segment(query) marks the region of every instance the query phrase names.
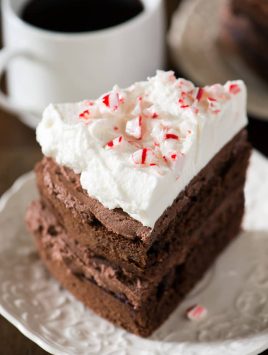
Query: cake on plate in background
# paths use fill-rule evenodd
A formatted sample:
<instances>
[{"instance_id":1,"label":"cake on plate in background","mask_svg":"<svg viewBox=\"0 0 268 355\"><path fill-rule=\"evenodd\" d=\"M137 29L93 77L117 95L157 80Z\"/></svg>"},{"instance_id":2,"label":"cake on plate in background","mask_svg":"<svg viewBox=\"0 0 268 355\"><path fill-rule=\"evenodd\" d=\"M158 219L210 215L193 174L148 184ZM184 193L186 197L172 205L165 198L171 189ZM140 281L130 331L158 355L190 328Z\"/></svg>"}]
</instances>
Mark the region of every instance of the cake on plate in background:
<instances>
[{"instance_id":1,"label":"cake on plate in background","mask_svg":"<svg viewBox=\"0 0 268 355\"><path fill-rule=\"evenodd\" d=\"M40 199L32 203L27 212L27 224L34 237L40 256L53 276L87 306L103 317L135 334L147 337L164 322L179 303L201 278L219 254L239 233L244 210L244 186L250 151L250 146L247 140L246 89L243 81L235 81L199 88L184 79L176 79L173 73L158 71L156 76L135 84L126 89L115 88L95 101L89 100L72 104L51 104L45 111L42 120L37 129L37 139L42 148L44 159L35 166Z\"/></svg>"},{"instance_id":2,"label":"cake on plate in background","mask_svg":"<svg viewBox=\"0 0 268 355\"><path fill-rule=\"evenodd\" d=\"M264 0L230 0L227 7L224 9L222 19L222 28L221 35L222 43L226 45L237 49L246 62L258 73L260 77L268 81L268 5L268 1Z\"/></svg>"}]
</instances>

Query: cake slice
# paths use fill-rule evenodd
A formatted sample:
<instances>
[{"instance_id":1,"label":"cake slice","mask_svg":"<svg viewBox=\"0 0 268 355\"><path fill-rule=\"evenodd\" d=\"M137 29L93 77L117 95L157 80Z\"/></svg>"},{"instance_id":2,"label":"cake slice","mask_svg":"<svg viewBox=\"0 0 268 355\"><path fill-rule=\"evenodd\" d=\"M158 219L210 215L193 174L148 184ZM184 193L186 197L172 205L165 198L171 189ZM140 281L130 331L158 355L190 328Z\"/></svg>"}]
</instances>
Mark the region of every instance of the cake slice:
<instances>
[{"instance_id":1,"label":"cake slice","mask_svg":"<svg viewBox=\"0 0 268 355\"><path fill-rule=\"evenodd\" d=\"M80 300L100 315L136 334L148 336L161 324L201 277L217 256L239 232L244 209L244 197L243 190L250 149L244 128L247 123L246 112L246 89L241 81L198 88L188 81L175 78L173 72L158 72L156 76L123 90L117 87L97 100L73 104L49 105L37 130L37 138L46 157L36 166L37 183L41 199L32 203L27 212L27 224L34 236L40 255L53 275Z\"/></svg>"}]
</instances>

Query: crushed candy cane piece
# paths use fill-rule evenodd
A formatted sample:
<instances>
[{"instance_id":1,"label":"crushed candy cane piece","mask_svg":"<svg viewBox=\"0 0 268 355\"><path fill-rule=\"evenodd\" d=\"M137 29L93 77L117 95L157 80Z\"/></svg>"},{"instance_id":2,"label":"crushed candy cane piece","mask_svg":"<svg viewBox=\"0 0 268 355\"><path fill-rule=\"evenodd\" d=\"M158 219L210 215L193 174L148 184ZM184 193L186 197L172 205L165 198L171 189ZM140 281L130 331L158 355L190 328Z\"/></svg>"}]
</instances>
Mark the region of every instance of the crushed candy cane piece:
<instances>
[{"instance_id":1,"label":"crushed candy cane piece","mask_svg":"<svg viewBox=\"0 0 268 355\"><path fill-rule=\"evenodd\" d=\"M134 116L140 116L142 113L142 105L143 99L140 95L137 99L136 105L135 106L132 112L130 113Z\"/></svg>"},{"instance_id":2,"label":"crushed candy cane piece","mask_svg":"<svg viewBox=\"0 0 268 355\"><path fill-rule=\"evenodd\" d=\"M142 117L141 115L133 119L128 121L126 125L126 133L131 136L132 136L137 139L141 139L142 135Z\"/></svg>"},{"instance_id":3,"label":"crushed candy cane piece","mask_svg":"<svg viewBox=\"0 0 268 355\"><path fill-rule=\"evenodd\" d=\"M109 98L109 94L105 95L102 99L102 102L108 107L110 107Z\"/></svg>"},{"instance_id":4,"label":"crushed candy cane piece","mask_svg":"<svg viewBox=\"0 0 268 355\"><path fill-rule=\"evenodd\" d=\"M83 112L79 114L79 118L82 119L86 120L89 119L90 113L90 111L88 110L87 110L83 111Z\"/></svg>"},{"instance_id":5,"label":"crushed candy cane piece","mask_svg":"<svg viewBox=\"0 0 268 355\"><path fill-rule=\"evenodd\" d=\"M220 111L220 107L221 107L219 102L216 99L212 98L208 98L207 101L208 99L209 108L212 112L213 113L219 113Z\"/></svg>"},{"instance_id":6,"label":"crushed candy cane piece","mask_svg":"<svg viewBox=\"0 0 268 355\"><path fill-rule=\"evenodd\" d=\"M147 166L153 166L157 165L156 157L152 149L148 148L144 148L138 150L132 154L132 159L134 163L135 164Z\"/></svg>"},{"instance_id":7,"label":"crushed candy cane piece","mask_svg":"<svg viewBox=\"0 0 268 355\"><path fill-rule=\"evenodd\" d=\"M107 149L111 149L119 145L123 142L123 136L118 136L120 137L117 137L107 143L106 142L105 148Z\"/></svg>"},{"instance_id":8,"label":"crushed candy cane piece","mask_svg":"<svg viewBox=\"0 0 268 355\"><path fill-rule=\"evenodd\" d=\"M179 136L175 134L171 133L167 133L164 135L164 139L166 140L171 139L175 140L179 140Z\"/></svg>"},{"instance_id":9,"label":"crushed candy cane piece","mask_svg":"<svg viewBox=\"0 0 268 355\"><path fill-rule=\"evenodd\" d=\"M186 311L187 318L190 320L192 320L197 321L202 319L206 317L208 312L206 308L200 305L195 305L191 307Z\"/></svg>"},{"instance_id":10,"label":"crushed candy cane piece","mask_svg":"<svg viewBox=\"0 0 268 355\"><path fill-rule=\"evenodd\" d=\"M104 96L102 99L103 104L107 106L109 108L114 111L118 109L120 102L122 102L122 100L120 101L118 92L112 91L112 92Z\"/></svg>"},{"instance_id":11,"label":"crushed candy cane piece","mask_svg":"<svg viewBox=\"0 0 268 355\"><path fill-rule=\"evenodd\" d=\"M204 93L204 89L203 88L199 88L196 96L197 101L200 101L201 100Z\"/></svg>"},{"instance_id":12,"label":"crushed candy cane piece","mask_svg":"<svg viewBox=\"0 0 268 355\"><path fill-rule=\"evenodd\" d=\"M178 103L182 109L186 109L190 108L193 104L194 103L193 90L187 92L183 91L180 94L180 96L178 100Z\"/></svg>"},{"instance_id":13,"label":"crushed candy cane piece","mask_svg":"<svg viewBox=\"0 0 268 355\"><path fill-rule=\"evenodd\" d=\"M230 93L235 95L239 93L240 93L241 90L240 89L238 85L236 84L231 84L229 87L229 91Z\"/></svg>"}]
</instances>

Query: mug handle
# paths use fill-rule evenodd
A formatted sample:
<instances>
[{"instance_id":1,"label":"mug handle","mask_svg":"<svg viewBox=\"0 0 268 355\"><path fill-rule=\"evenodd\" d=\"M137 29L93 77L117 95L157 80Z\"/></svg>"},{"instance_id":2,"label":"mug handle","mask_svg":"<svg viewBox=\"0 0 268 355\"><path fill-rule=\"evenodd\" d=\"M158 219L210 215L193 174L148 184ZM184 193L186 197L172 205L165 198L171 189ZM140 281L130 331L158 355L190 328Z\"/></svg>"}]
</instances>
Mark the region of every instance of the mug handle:
<instances>
[{"instance_id":1,"label":"mug handle","mask_svg":"<svg viewBox=\"0 0 268 355\"><path fill-rule=\"evenodd\" d=\"M34 112L21 107L10 101L9 97L0 89L0 106L4 109L12 114L23 116L23 121L29 125L33 127L36 125L33 122L37 123L40 118L37 113ZM6 69L8 65L11 60L17 57L22 57L27 58L33 60L33 55L25 50L21 49L21 50L16 49L4 48L0 50L0 82Z\"/></svg>"}]
</instances>

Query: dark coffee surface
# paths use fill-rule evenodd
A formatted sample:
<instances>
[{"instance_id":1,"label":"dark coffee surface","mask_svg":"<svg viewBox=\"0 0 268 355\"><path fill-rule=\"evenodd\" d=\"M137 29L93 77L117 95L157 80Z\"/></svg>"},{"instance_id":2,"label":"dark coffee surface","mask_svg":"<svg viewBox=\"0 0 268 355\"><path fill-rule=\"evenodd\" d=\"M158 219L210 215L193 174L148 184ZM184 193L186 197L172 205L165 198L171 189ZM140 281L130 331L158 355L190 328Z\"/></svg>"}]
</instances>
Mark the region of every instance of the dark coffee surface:
<instances>
[{"instance_id":1,"label":"dark coffee surface","mask_svg":"<svg viewBox=\"0 0 268 355\"><path fill-rule=\"evenodd\" d=\"M32 25L37 27L52 31L61 32L67 32L71 33L76 32L83 32L94 31L114 26L127 21L142 12L144 7L140 0L61 0L29 0L22 10L21 15L22 19Z\"/></svg>"}]
</instances>

